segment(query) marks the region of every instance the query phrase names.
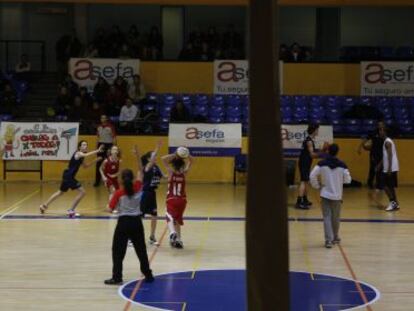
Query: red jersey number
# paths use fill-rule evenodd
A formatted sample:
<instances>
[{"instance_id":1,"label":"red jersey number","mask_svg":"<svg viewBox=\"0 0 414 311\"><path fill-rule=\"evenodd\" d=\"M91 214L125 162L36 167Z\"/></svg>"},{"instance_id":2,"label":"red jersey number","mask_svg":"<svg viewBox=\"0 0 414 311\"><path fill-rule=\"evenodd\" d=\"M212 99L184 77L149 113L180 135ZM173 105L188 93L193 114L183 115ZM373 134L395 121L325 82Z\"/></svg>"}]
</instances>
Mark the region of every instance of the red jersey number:
<instances>
[{"instance_id":1,"label":"red jersey number","mask_svg":"<svg viewBox=\"0 0 414 311\"><path fill-rule=\"evenodd\" d=\"M167 196L168 198L173 197L179 197L184 198L186 197L185 188L185 178L184 174L179 174L173 173L169 180Z\"/></svg>"}]
</instances>

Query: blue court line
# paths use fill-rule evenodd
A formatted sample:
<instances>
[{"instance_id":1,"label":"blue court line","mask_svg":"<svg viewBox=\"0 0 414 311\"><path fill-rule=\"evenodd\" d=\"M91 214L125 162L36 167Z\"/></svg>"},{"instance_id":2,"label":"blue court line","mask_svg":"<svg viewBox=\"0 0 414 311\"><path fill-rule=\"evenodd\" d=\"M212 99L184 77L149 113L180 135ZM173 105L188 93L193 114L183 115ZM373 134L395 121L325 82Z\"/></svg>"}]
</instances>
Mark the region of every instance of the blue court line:
<instances>
[{"instance_id":1,"label":"blue court line","mask_svg":"<svg viewBox=\"0 0 414 311\"><path fill-rule=\"evenodd\" d=\"M33 220L38 219L51 220L55 219L72 220L83 220L116 220L118 216L107 216L103 215L101 216L97 215L93 216L83 216L71 219L66 216L62 215L8 215L3 218L3 220L11 219L22 220ZM414 219L397 219L393 220L381 219L360 219L346 218L341 220L341 222L358 223L377 223L400 224L414 224ZM246 220L245 217L205 217L201 216L197 217L190 216L183 219L189 221L222 221L239 222L243 222ZM289 217L287 221L310 222L321 222L324 220L321 218L295 218ZM164 220L166 217L158 217L158 220Z\"/></svg>"}]
</instances>

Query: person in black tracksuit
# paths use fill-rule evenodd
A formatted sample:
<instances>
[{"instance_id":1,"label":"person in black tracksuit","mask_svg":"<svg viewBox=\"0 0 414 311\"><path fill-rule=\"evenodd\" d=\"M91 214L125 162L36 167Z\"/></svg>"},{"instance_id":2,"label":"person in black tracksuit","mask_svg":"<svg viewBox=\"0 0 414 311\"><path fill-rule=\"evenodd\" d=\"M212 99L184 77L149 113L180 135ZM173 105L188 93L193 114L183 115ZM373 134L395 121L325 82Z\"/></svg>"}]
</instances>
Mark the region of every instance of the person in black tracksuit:
<instances>
[{"instance_id":1,"label":"person in black tracksuit","mask_svg":"<svg viewBox=\"0 0 414 311\"><path fill-rule=\"evenodd\" d=\"M308 135L305 139L302 144L301 152L299 158L298 164L300 173L300 182L299 191L295 207L301 209L308 209L312 204L307 197L308 183L309 185L311 167L313 158L317 158L319 155L315 151L315 144L314 139L318 134L319 124L309 124L307 131Z\"/></svg>"},{"instance_id":2,"label":"person in black tracksuit","mask_svg":"<svg viewBox=\"0 0 414 311\"><path fill-rule=\"evenodd\" d=\"M384 140L379 134L379 130L385 127L384 121L378 121L377 128L376 130L369 134L367 138L362 141L358 149L358 153L361 154L362 150L366 150L370 152L369 157L369 170L367 182L368 186L372 189L383 190L384 187L383 182L381 175L382 170L381 166L383 155L383 148ZM373 185L375 181L375 186Z\"/></svg>"},{"instance_id":3,"label":"person in black tracksuit","mask_svg":"<svg viewBox=\"0 0 414 311\"><path fill-rule=\"evenodd\" d=\"M128 169L122 171L121 175L123 188L116 191L113 196L109 205L111 211L117 208L119 216L113 239L112 252L113 267L112 278L105 280L104 283L108 285L118 285L123 283L123 263L129 239L132 243L140 262L140 269L145 278L144 282L153 282L154 278L150 266L147 253L145 241L145 235L141 217L142 213L140 206L142 193L142 174L139 155L136 152L139 168L135 182L133 172Z\"/></svg>"}]
</instances>

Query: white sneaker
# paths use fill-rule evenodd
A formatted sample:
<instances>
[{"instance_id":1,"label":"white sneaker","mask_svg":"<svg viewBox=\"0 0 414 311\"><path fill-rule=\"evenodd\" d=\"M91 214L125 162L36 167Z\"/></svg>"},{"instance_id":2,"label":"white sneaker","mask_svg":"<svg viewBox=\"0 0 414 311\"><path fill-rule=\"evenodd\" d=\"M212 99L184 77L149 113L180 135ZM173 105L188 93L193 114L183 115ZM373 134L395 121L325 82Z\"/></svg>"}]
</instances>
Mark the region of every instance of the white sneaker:
<instances>
[{"instance_id":1,"label":"white sneaker","mask_svg":"<svg viewBox=\"0 0 414 311\"><path fill-rule=\"evenodd\" d=\"M40 205L39 209L41 214L44 214L47 209L47 206L43 204L41 205Z\"/></svg>"},{"instance_id":2,"label":"white sneaker","mask_svg":"<svg viewBox=\"0 0 414 311\"><path fill-rule=\"evenodd\" d=\"M68 212L67 214L69 218L81 217L80 216L80 214L75 212L74 210L69 210L66 212Z\"/></svg>"},{"instance_id":3,"label":"white sneaker","mask_svg":"<svg viewBox=\"0 0 414 311\"><path fill-rule=\"evenodd\" d=\"M392 211L399 210L399 206L395 201L391 201L393 202L390 202L385 210L386 211Z\"/></svg>"}]
</instances>

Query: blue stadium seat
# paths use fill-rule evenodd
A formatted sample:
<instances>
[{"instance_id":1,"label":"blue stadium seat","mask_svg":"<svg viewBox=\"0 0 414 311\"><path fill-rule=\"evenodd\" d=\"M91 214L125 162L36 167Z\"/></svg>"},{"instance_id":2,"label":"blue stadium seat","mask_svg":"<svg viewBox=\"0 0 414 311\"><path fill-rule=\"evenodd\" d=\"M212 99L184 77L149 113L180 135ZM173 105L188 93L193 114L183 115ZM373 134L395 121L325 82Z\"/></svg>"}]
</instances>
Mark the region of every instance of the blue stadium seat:
<instances>
[{"instance_id":1,"label":"blue stadium seat","mask_svg":"<svg viewBox=\"0 0 414 311\"><path fill-rule=\"evenodd\" d=\"M339 109L341 106L342 98L338 96L328 96L326 100L326 107L329 108L334 108Z\"/></svg>"},{"instance_id":2,"label":"blue stadium seat","mask_svg":"<svg viewBox=\"0 0 414 311\"><path fill-rule=\"evenodd\" d=\"M394 58L394 49L395 48L391 47L383 46L385 47L380 47L380 57L385 60Z\"/></svg>"},{"instance_id":3,"label":"blue stadium seat","mask_svg":"<svg viewBox=\"0 0 414 311\"><path fill-rule=\"evenodd\" d=\"M369 106L373 106L374 105L374 101L375 101L373 97L367 96L362 96L360 99L360 103L363 105Z\"/></svg>"},{"instance_id":4,"label":"blue stadium seat","mask_svg":"<svg viewBox=\"0 0 414 311\"><path fill-rule=\"evenodd\" d=\"M372 119L366 119L362 121L362 129L361 127L362 132L366 133L371 132L375 130L377 126L377 121Z\"/></svg>"},{"instance_id":5,"label":"blue stadium seat","mask_svg":"<svg viewBox=\"0 0 414 311\"><path fill-rule=\"evenodd\" d=\"M226 102L225 101L225 97L222 95L214 95L212 99L212 105L217 106L224 106Z\"/></svg>"},{"instance_id":6,"label":"blue stadium seat","mask_svg":"<svg viewBox=\"0 0 414 311\"><path fill-rule=\"evenodd\" d=\"M168 132L169 128L169 122L161 122L159 126L160 126L160 130L163 134L164 133Z\"/></svg>"},{"instance_id":7,"label":"blue stadium seat","mask_svg":"<svg viewBox=\"0 0 414 311\"><path fill-rule=\"evenodd\" d=\"M337 134L342 134L344 130L343 123L344 122L340 119L333 119L329 122L332 124L334 133Z\"/></svg>"},{"instance_id":8,"label":"blue stadium seat","mask_svg":"<svg viewBox=\"0 0 414 311\"><path fill-rule=\"evenodd\" d=\"M393 107L393 115L395 119L408 119L410 117L410 113L409 109L405 107L400 107L397 106Z\"/></svg>"},{"instance_id":9,"label":"blue stadium seat","mask_svg":"<svg viewBox=\"0 0 414 311\"><path fill-rule=\"evenodd\" d=\"M346 111L351 109L357 104L359 104L359 98L353 97L346 97L343 99L342 106L343 111Z\"/></svg>"},{"instance_id":10,"label":"blue stadium seat","mask_svg":"<svg viewBox=\"0 0 414 311\"><path fill-rule=\"evenodd\" d=\"M198 105L208 105L210 101L210 99L208 95L204 94L198 94L196 95L195 96L195 104Z\"/></svg>"},{"instance_id":11,"label":"blue stadium seat","mask_svg":"<svg viewBox=\"0 0 414 311\"><path fill-rule=\"evenodd\" d=\"M163 94L162 97L162 103L165 104L175 104L176 100L176 95L174 94Z\"/></svg>"},{"instance_id":12,"label":"blue stadium seat","mask_svg":"<svg viewBox=\"0 0 414 311\"><path fill-rule=\"evenodd\" d=\"M192 96L188 94L182 94L180 97L180 98L185 106L188 107L186 106L191 106L193 102L192 101Z\"/></svg>"},{"instance_id":13,"label":"blue stadium seat","mask_svg":"<svg viewBox=\"0 0 414 311\"><path fill-rule=\"evenodd\" d=\"M213 116L209 116L208 121L211 123L219 124L217 123L223 123L224 120L223 117Z\"/></svg>"},{"instance_id":14,"label":"blue stadium seat","mask_svg":"<svg viewBox=\"0 0 414 311\"><path fill-rule=\"evenodd\" d=\"M283 106L285 107L281 107L280 109L283 117L292 117L293 113L293 111L291 107L289 106Z\"/></svg>"},{"instance_id":15,"label":"blue stadium seat","mask_svg":"<svg viewBox=\"0 0 414 311\"><path fill-rule=\"evenodd\" d=\"M289 96L284 95L280 96L280 104L283 106L287 106L292 104L292 100L290 96Z\"/></svg>"},{"instance_id":16,"label":"blue stadium seat","mask_svg":"<svg viewBox=\"0 0 414 311\"><path fill-rule=\"evenodd\" d=\"M196 105L195 107L194 105L192 112L193 110L193 115L197 115L205 117L207 117L208 113L208 106L206 105Z\"/></svg>"},{"instance_id":17,"label":"blue stadium seat","mask_svg":"<svg viewBox=\"0 0 414 311\"><path fill-rule=\"evenodd\" d=\"M345 119L344 122L345 126L344 129L347 134L354 135L358 135L362 133L361 121L357 119Z\"/></svg>"},{"instance_id":18,"label":"blue stadium seat","mask_svg":"<svg viewBox=\"0 0 414 311\"><path fill-rule=\"evenodd\" d=\"M342 113L340 109L336 108L327 108L326 111L326 118L329 120L333 120L340 119L342 115Z\"/></svg>"},{"instance_id":19,"label":"blue stadium seat","mask_svg":"<svg viewBox=\"0 0 414 311\"><path fill-rule=\"evenodd\" d=\"M309 100L309 104L312 106L322 106L324 103L325 98L322 96L310 96Z\"/></svg>"},{"instance_id":20,"label":"blue stadium seat","mask_svg":"<svg viewBox=\"0 0 414 311\"><path fill-rule=\"evenodd\" d=\"M294 96L293 101L293 102L295 105L306 106L308 105L308 97L306 96Z\"/></svg>"},{"instance_id":21,"label":"blue stadium seat","mask_svg":"<svg viewBox=\"0 0 414 311\"><path fill-rule=\"evenodd\" d=\"M147 99L147 101L150 101L157 102L158 104L159 100L158 95L154 93L148 93L146 97Z\"/></svg>"},{"instance_id":22,"label":"blue stadium seat","mask_svg":"<svg viewBox=\"0 0 414 311\"><path fill-rule=\"evenodd\" d=\"M283 117L282 119L282 123L285 124L293 124L294 122L293 118L289 117Z\"/></svg>"},{"instance_id":23,"label":"blue stadium seat","mask_svg":"<svg viewBox=\"0 0 414 311\"><path fill-rule=\"evenodd\" d=\"M235 117L239 117L239 119L242 113L241 112L241 108L238 106L228 106L226 110L226 114L229 116Z\"/></svg>"},{"instance_id":24,"label":"blue stadium seat","mask_svg":"<svg viewBox=\"0 0 414 311\"><path fill-rule=\"evenodd\" d=\"M226 118L226 122L231 123L241 123L241 118L236 116L227 116Z\"/></svg>"},{"instance_id":25,"label":"blue stadium seat","mask_svg":"<svg viewBox=\"0 0 414 311\"><path fill-rule=\"evenodd\" d=\"M397 58L402 59L406 59L411 58L414 56L413 52L413 48L409 46L402 46L397 48L395 53L397 57Z\"/></svg>"},{"instance_id":26,"label":"blue stadium seat","mask_svg":"<svg viewBox=\"0 0 414 311\"><path fill-rule=\"evenodd\" d=\"M218 117L222 118L224 116L225 112L224 107L222 106L211 106L208 111L210 116L214 117Z\"/></svg>"},{"instance_id":27,"label":"blue stadium seat","mask_svg":"<svg viewBox=\"0 0 414 311\"><path fill-rule=\"evenodd\" d=\"M242 105L242 101L241 96L237 95L231 95L227 97L227 105L230 106L235 106L240 107Z\"/></svg>"}]
</instances>

